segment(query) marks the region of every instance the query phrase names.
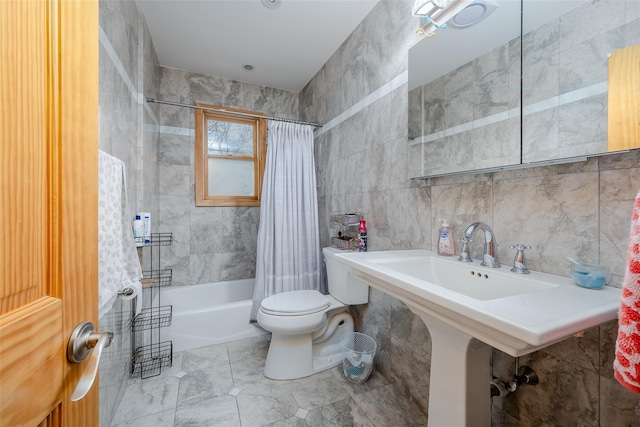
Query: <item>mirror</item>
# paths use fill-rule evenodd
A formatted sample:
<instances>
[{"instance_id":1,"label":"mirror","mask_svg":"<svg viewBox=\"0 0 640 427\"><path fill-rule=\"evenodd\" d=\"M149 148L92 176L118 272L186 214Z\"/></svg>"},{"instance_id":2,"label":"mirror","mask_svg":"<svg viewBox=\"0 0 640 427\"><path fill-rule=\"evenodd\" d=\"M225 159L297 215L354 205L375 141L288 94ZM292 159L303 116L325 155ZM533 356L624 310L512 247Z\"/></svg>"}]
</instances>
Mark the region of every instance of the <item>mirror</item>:
<instances>
[{"instance_id":1,"label":"mirror","mask_svg":"<svg viewBox=\"0 0 640 427\"><path fill-rule=\"evenodd\" d=\"M451 25L445 30L437 30L435 37L423 39L409 50L409 103L408 126L411 176L420 177L486 171L531 165L541 162L556 162L611 152L607 143L607 92L608 54L640 40L640 2L635 0L591 2L580 0L549 1L545 0L490 0L495 9L485 19L462 30Z\"/></svg>"},{"instance_id":2,"label":"mirror","mask_svg":"<svg viewBox=\"0 0 640 427\"><path fill-rule=\"evenodd\" d=\"M627 64L617 65L628 60L628 56L622 54L623 47L640 43L640 8L637 0L627 1L614 0L581 3L563 15L553 19L525 34L523 41L523 95L522 162L527 163L584 157L637 147L638 122L637 107L640 99L637 86L632 90L626 77ZM635 146L619 136L608 137L610 131L616 133L618 125L613 124L609 130L608 119L621 120L622 115L630 112L624 99L620 105L620 98L615 94L632 95L636 107ZM523 9L525 19L538 7L536 2L525 2ZM614 73L609 81L610 72L622 68L622 72ZM636 55L635 80L639 74ZM614 96L610 110L608 105L610 101L609 95ZM608 87L613 88L610 95Z\"/></svg>"},{"instance_id":3,"label":"mirror","mask_svg":"<svg viewBox=\"0 0 640 427\"><path fill-rule=\"evenodd\" d=\"M409 90L409 141L412 159L419 158L423 161L411 170L415 176L438 175L503 166L520 162L519 116L520 112L520 1L503 1L482 2L496 7L486 18L467 28L457 28L449 23L447 30L437 30L433 38L425 38L410 49L408 86Z\"/></svg>"}]
</instances>

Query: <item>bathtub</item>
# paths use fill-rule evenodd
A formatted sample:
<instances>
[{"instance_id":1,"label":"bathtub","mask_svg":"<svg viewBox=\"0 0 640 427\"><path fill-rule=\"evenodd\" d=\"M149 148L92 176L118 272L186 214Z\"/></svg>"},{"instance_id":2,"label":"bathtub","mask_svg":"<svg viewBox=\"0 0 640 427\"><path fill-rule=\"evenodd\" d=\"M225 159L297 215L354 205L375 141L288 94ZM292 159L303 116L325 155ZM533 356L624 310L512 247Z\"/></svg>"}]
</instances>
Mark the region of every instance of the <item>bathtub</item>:
<instances>
[{"instance_id":1,"label":"bathtub","mask_svg":"<svg viewBox=\"0 0 640 427\"><path fill-rule=\"evenodd\" d=\"M194 285L162 288L159 293L161 306L169 305L173 307L171 325L160 330L162 341L173 340L173 351L180 351L247 338L269 333L255 324L250 324L249 320L253 297L254 279L243 279Z\"/></svg>"}]
</instances>

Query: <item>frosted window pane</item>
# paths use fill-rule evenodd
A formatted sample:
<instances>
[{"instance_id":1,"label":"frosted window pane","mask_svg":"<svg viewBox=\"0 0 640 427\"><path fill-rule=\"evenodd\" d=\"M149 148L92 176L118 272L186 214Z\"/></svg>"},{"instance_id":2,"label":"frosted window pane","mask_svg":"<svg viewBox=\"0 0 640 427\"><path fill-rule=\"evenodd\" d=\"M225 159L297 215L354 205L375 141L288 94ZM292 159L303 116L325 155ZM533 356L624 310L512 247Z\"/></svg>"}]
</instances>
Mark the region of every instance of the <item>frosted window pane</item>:
<instances>
[{"instance_id":1,"label":"frosted window pane","mask_svg":"<svg viewBox=\"0 0 640 427\"><path fill-rule=\"evenodd\" d=\"M208 135L208 153L212 155L245 156L253 156L253 126L244 124L207 119Z\"/></svg>"},{"instance_id":2,"label":"frosted window pane","mask_svg":"<svg viewBox=\"0 0 640 427\"><path fill-rule=\"evenodd\" d=\"M209 158L208 168L208 195L217 196L255 196L254 183L254 161L213 158Z\"/></svg>"}]
</instances>

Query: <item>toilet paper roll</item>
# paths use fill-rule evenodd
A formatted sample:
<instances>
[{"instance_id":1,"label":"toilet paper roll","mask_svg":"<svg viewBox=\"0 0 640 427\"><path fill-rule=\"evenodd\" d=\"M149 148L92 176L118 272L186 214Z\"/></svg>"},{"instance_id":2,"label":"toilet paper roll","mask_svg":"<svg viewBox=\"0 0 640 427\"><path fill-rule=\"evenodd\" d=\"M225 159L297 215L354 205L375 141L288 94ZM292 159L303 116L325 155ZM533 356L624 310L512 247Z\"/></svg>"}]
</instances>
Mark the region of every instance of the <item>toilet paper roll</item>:
<instances>
[{"instance_id":1,"label":"toilet paper roll","mask_svg":"<svg viewBox=\"0 0 640 427\"><path fill-rule=\"evenodd\" d=\"M123 293L119 295L121 299L126 301L128 300L132 300L137 297L135 311L135 315L139 314L142 308L142 285L140 281L131 282L130 280L123 284L123 291L126 289L131 289L133 292L128 295Z\"/></svg>"}]
</instances>

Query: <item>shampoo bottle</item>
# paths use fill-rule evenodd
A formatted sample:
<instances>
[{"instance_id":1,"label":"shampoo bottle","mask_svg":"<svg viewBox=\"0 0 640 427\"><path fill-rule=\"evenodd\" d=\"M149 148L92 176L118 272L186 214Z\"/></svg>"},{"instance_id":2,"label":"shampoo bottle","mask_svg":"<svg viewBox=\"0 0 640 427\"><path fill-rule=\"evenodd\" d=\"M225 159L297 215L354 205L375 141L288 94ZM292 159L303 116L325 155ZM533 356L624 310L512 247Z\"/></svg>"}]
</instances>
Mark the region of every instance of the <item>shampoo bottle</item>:
<instances>
[{"instance_id":1,"label":"shampoo bottle","mask_svg":"<svg viewBox=\"0 0 640 427\"><path fill-rule=\"evenodd\" d=\"M144 225L144 233L143 240L145 245L149 245L151 242L151 234L150 213L148 212L140 212L136 215L139 215Z\"/></svg>"},{"instance_id":2,"label":"shampoo bottle","mask_svg":"<svg viewBox=\"0 0 640 427\"><path fill-rule=\"evenodd\" d=\"M133 229L134 241L137 247L144 246L144 224L140 216L141 215L136 215L135 219L133 223Z\"/></svg>"},{"instance_id":3,"label":"shampoo bottle","mask_svg":"<svg viewBox=\"0 0 640 427\"><path fill-rule=\"evenodd\" d=\"M445 256L453 256L455 251L454 247L454 243L453 236L449 227L447 219L441 219L442 223L439 231L438 246L437 251L438 255Z\"/></svg>"}]
</instances>

